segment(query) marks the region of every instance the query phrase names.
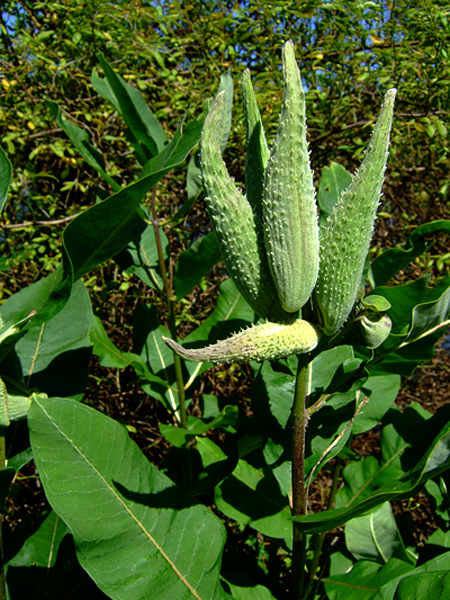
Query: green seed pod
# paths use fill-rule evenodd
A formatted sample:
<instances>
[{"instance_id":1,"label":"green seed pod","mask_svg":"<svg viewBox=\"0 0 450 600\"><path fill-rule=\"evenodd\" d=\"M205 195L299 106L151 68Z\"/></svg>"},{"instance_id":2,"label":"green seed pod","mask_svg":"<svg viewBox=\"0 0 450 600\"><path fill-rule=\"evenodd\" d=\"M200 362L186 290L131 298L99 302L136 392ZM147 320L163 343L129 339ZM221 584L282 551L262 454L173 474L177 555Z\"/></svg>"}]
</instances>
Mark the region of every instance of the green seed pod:
<instances>
[{"instance_id":1,"label":"green seed pod","mask_svg":"<svg viewBox=\"0 0 450 600\"><path fill-rule=\"evenodd\" d=\"M316 282L319 265L319 247L317 213L313 175L310 167L308 146L306 138L305 98L299 70L297 66L292 42L287 42L283 50L284 97L279 125L265 173L263 197L263 220L266 245L270 269L283 307L288 312L297 311L305 304L311 295Z\"/></svg>"},{"instance_id":2,"label":"green seed pod","mask_svg":"<svg viewBox=\"0 0 450 600\"><path fill-rule=\"evenodd\" d=\"M208 210L227 269L241 294L256 313L261 317L283 322L293 319L281 307L268 265L262 234L258 235L258 220L250 204L229 175L225 164L221 156L220 142L221 120L223 111L224 95L222 91L217 96L203 127L200 150L202 174Z\"/></svg>"},{"instance_id":3,"label":"green seed pod","mask_svg":"<svg viewBox=\"0 0 450 600\"><path fill-rule=\"evenodd\" d=\"M326 335L332 335L338 331L347 319L356 301L366 258L373 232L373 226L379 201L386 166L396 89L387 92L381 112L374 129L367 151L359 169L354 176L351 183L338 200L331 214L322 228L320 239L320 270L314 294L314 298L319 320Z\"/></svg>"},{"instance_id":4,"label":"green seed pod","mask_svg":"<svg viewBox=\"0 0 450 600\"><path fill-rule=\"evenodd\" d=\"M392 326L392 322L389 316L387 315L374 314L373 316L363 316L359 324L359 334L362 340L362 344L371 349L377 348L386 340L390 333Z\"/></svg>"},{"instance_id":5,"label":"green seed pod","mask_svg":"<svg viewBox=\"0 0 450 600\"><path fill-rule=\"evenodd\" d=\"M312 351L318 344L320 333L313 325L306 321L298 319L288 325L269 322L250 327L226 339L201 349L186 350L171 339L163 337L163 341L173 350L187 360L206 362L229 362L233 361L270 360L282 358L294 354L302 354Z\"/></svg>"},{"instance_id":6,"label":"green seed pod","mask_svg":"<svg viewBox=\"0 0 450 600\"><path fill-rule=\"evenodd\" d=\"M242 89L244 113L245 117L247 138L246 141L246 190L247 198L253 208L255 213L262 222L262 199L264 175L270 155L266 140L260 113L252 87L250 71L247 69L244 73L242 79Z\"/></svg>"}]
</instances>

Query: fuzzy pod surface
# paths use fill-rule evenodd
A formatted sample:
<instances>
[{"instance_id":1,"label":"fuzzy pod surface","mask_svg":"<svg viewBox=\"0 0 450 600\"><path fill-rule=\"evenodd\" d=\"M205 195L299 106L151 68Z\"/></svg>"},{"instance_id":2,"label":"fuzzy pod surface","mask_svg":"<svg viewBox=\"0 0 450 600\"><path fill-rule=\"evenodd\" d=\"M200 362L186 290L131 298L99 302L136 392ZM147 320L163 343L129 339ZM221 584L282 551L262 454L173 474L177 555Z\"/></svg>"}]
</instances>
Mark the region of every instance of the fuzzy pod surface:
<instances>
[{"instance_id":1,"label":"fuzzy pod surface","mask_svg":"<svg viewBox=\"0 0 450 600\"><path fill-rule=\"evenodd\" d=\"M268 264L263 237L258 219L252 207L229 174L221 155L220 135L224 101L224 91L216 96L203 128L200 149L202 175L206 196L207 209L217 236L218 243L229 274L233 279L239 291L254 311L261 317L283 322L289 321L293 318L282 309Z\"/></svg>"},{"instance_id":2,"label":"fuzzy pod surface","mask_svg":"<svg viewBox=\"0 0 450 600\"><path fill-rule=\"evenodd\" d=\"M321 230L320 241L320 269L316 287L314 291L314 302L317 309L319 321L326 335L332 335L340 329L348 318L357 298L365 262L373 232L373 228L380 197L386 166L396 90L392 89L386 93L383 105L370 140L369 145L359 169L353 177L349 187L342 193L330 215Z\"/></svg>"},{"instance_id":3,"label":"fuzzy pod surface","mask_svg":"<svg viewBox=\"0 0 450 600\"><path fill-rule=\"evenodd\" d=\"M302 354L312 351L318 344L320 337L320 332L315 326L304 320L298 319L289 324L283 324L268 322L250 327L226 339L201 349L185 349L170 338L163 337L163 341L173 350L187 360L203 362L215 362L276 360L294 354Z\"/></svg>"},{"instance_id":4,"label":"fuzzy pod surface","mask_svg":"<svg viewBox=\"0 0 450 600\"><path fill-rule=\"evenodd\" d=\"M305 96L299 70L296 61L292 42L287 42L283 48L284 95L279 125L265 173L262 203L265 240L270 268L283 308L289 312L297 311L307 302L315 286L319 265L319 246L317 209L306 134Z\"/></svg>"}]
</instances>

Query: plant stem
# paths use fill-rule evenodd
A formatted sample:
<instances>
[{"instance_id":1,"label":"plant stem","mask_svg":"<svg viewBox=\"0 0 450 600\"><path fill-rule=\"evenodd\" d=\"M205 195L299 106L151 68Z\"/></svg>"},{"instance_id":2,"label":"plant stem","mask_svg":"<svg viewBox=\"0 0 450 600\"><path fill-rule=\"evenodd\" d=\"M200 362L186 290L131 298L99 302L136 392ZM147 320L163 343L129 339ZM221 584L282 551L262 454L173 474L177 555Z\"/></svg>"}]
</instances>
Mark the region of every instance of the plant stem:
<instances>
[{"instance_id":1,"label":"plant stem","mask_svg":"<svg viewBox=\"0 0 450 600\"><path fill-rule=\"evenodd\" d=\"M151 210L152 212L152 221L155 237L162 280L168 308L169 326L171 337L174 341L177 341L177 335L174 311L173 307L174 303L172 297L172 286L167 275L164 258L160 233L159 224L156 212L156 192L157 186L154 186L152 192ZM186 429L187 425L185 401L185 394L184 383L182 373L181 358L173 351L174 362L174 366L177 384L180 419L180 426Z\"/></svg>"},{"instance_id":2,"label":"plant stem","mask_svg":"<svg viewBox=\"0 0 450 600\"><path fill-rule=\"evenodd\" d=\"M305 597L311 599L315 597L317 587L320 582L320 578L317 578L316 575L320 562L324 540L326 536L326 532L315 535L313 541L314 554L310 571L311 577L306 592ZM340 475L342 467L341 463L337 462L334 468L332 485L331 487L327 505L327 510L331 510L334 506L336 494L338 489Z\"/></svg>"},{"instance_id":3,"label":"plant stem","mask_svg":"<svg viewBox=\"0 0 450 600\"><path fill-rule=\"evenodd\" d=\"M2 535L3 520L3 517L4 516L0 515L0 600L6 600L6 585L4 567L3 542ZM5 428L0 426L0 468L4 468L6 463L6 455L5 432Z\"/></svg>"},{"instance_id":4,"label":"plant stem","mask_svg":"<svg viewBox=\"0 0 450 600\"><path fill-rule=\"evenodd\" d=\"M305 356L298 356L298 363L293 410L292 453L292 507L291 512L292 516L305 515L307 511L307 501L305 487L304 462L305 446L305 435L308 416L306 408L306 399L308 364L304 362ZM294 524L293 529L292 585L291 590L291 600L303 600L305 584L306 550L306 534L300 532Z\"/></svg>"}]
</instances>

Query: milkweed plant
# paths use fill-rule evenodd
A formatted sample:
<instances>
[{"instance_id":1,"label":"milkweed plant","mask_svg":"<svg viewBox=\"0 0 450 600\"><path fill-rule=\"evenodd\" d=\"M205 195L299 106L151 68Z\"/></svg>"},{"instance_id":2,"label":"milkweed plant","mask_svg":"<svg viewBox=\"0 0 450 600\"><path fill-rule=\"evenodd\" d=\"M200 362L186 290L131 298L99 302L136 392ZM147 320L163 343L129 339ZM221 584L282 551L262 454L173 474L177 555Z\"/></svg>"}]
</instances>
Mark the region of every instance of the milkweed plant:
<instances>
[{"instance_id":1,"label":"milkweed plant","mask_svg":"<svg viewBox=\"0 0 450 600\"><path fill-rule=\"evenodd\" d=\"M128 127L127 137L141 168L139 177L125 187L116 182L84 130L65 117L56 103L48 101L48 108L88 165L99 173L110 193L70 222L63 233L62 264L54 273L11 296L0 308L0 450L2 499L25 464L33 458L51 510L6 548L0 583L0 598L19 598L24 572L33 578L40 566L48 569L39 580L40 597L48 597L63 561L65 544L72 544L79 564L88 574L98 596L120 600L247 599L338 600L356 597L367 600L445 598L450 594L449 510L450 426L446 406L433 416L416 404L401 412L394 404L402 375L411 374L420 362L431 359L434 346L450 322L450 279L447 273L431 286L429 273L404 285L393 277L431 246L426 235L450 231L450 221L437 221L415 228L404 246L383 251L371 262L369 251L388 158L396 89L387 90L360 167L352 176L338 163L323 168L317 193L307 143L305 92L291 41L282 46L283 100L276 137L268 144L249 69L242 76L242 95L246 129L245 195L229 174L222 155L230 126L233 91L231 76L223 76L218 94L199 119L181 124L170 140L141 95L100 58L104 79L94 72L91 85L114 106ZM159 423L160 438L169 446L166 459L157 469L130 438L128 429L81 401L92 352L106 368L131 368L142 389L166 408L168 424ZM122 351L110 341L100 319L94 315L83 277L111 257L126 276L139 278L165 302L167 329L161 322L155 305L142 299L133 315L133 352ZM245 416L237 403L201 393L201 417L188 412L202 373L217 363L233 364L248 361L254 373L250 400L251 416ZM178 338L176 325L180 302L221 257L228 273L212 315L182 341ZM436 509L438 529L422 549L414 545L407 527L395 518L391 502L413 498L422 490ZM213 230L181 253L173 270L167 228L175 230L203 188ZM163 224L157 216L157 184L171 169L181 166L192 151L187 173L187 203ZM269 562L236 552L232 545L237 527L252 540L263 534ZM352 440L376 427L381 432L380 455L361 458L353 451ZM2 150L0 201L4 205L11 180L11 164ZM321 512L312 508L311 486L320 486L324 496ZM26 419L29 441L18 451L14 438ZM208 435L213 429L221 430L221 437Z\"/></svg>"}]
</instances>

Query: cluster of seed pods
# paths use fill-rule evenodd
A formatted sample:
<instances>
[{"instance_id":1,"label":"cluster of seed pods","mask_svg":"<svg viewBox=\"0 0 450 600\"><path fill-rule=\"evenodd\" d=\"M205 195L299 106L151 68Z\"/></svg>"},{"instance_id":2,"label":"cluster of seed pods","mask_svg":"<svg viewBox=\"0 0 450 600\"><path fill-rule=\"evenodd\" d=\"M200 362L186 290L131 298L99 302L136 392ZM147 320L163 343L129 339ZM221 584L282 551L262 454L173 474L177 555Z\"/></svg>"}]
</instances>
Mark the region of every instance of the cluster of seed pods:
<instances>
[{"instance_id":1,"label":"cluster of seed pods","mask_svg":"<svg viewBox=\"0 0 450 600\"><path fill-rule=\"evenodd\" d=\"M339 198L331 214L319 232L318 215L307 141L305 96L292 42L287 42L282 49L284 88L283 101L277 133L269 151L260 114L248 70L243 74L242 87L247 136L246 191L244 195L228 172L221 155L221 126L224 110L224 91L216 97L204 125L200 149L202 174L208 210L227 269L240 292L252 308L265 322L201 350L185 350L174 341L165 339L167 344L186 359L199 361L262 360L309 352L317 346L322 335L327 337L335 335L345 324L356 302L371 238L385 172L396 89L388 91L362 162L351 183ZM361 321L369 345L382 343L389 333L389 323L384 319L380 329L382 341L372 335L367 337L368 323ZM301 319L301 310L308 302L316 323L310 323Z\"/></svg>"}]
</instances>

